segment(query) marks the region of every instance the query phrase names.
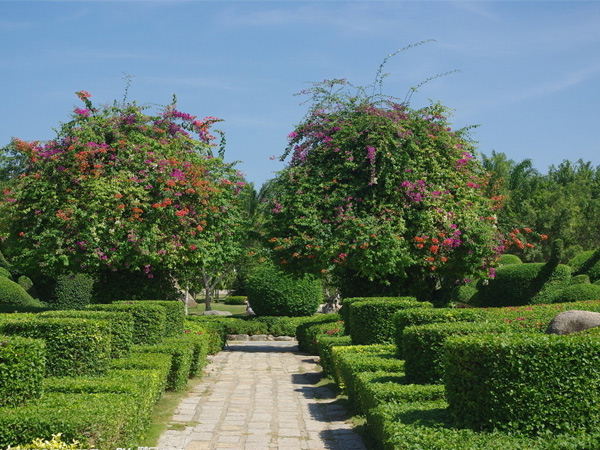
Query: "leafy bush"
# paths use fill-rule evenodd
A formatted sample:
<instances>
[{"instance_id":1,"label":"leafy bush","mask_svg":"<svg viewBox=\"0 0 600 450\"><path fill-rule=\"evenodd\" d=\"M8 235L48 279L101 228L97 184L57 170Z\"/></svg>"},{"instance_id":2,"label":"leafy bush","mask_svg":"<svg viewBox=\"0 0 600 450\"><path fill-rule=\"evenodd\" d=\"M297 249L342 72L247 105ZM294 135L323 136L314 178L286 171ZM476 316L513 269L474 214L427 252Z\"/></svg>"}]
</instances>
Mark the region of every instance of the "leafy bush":
<instances>
[{"instance_id":1,"label":"leafy bush","mask_svg":"<svg viewBox=\"0 0 600 450\"><path fill-rule=\"evenodd\" d=\"M600 300L600 286L592 284L573 284L553 294L550 299L550 303L563 303L590 300Z\"/></svg>"},{"instance_id":2,"label":"leafy bush","mask_svg":"<svg viewBox=\"0 0 600 450\"><path fill-rule=\"evenodd\" d=\"M27 306L40 307L42 306L40 302L32 297L18 284L3 276L0 276L0 304L20 306Z\"/></svg>"},{"instance_id":3,"label":"leafy bush","mask_svg":"<svg viewBox=\"0 0 600 450\"><path fill-rule=\"evenodd\" d=\"M18 277L17 282L28 294L37 299L38 295L33 282L30 278L24 275L22 275Z\"/></svg>"},{"instance_id":4,"label":"leafy bush","mask_svg":"<svg viewBox=\"0 0 600 450\"><path fill-rule=\"evenodd\" d=\"M345 336L322 334L317 335L318 343L318 352L323 375L328 377L332 377L333 373L332 348L336 346L352 346L351 337L346 335Z\"/></svg>"},{"instance_id":5,"label":"leafy bush","mask_svg":"<svg viewBox=\"0 0 600 450\"><path fill-rule=\"evenodd\" d=\"M45 341L38 339L30 339L17 336L0 336L0 407L7 406L15 406L42 397L41 382L45 375L46 357L46 350Z\"/></svg>"},{"instance_id":6,"label":"leafy bush","mask_svg":"<svg viewBox=\"0 0 600 450\"><path fill-rule=\"evenodd\" d=\"M10 271L3 267L0 267L0 277L4 277L10 279L8 280L12 280L12 276L10 272Z\"/></svg>"},{"instance_id":7,"label":"leafy bush","mask_svg":"<svg viewBox=\"0 0 600 450\"><path fill-rule=\"evenodd\" d=\"M298 341L298 347L300 351L306 352L312 354L317 355L318 351L315 347L315 336L323 329L318 327L321 324L332 324L340 321L340 316L337 314L328 314L324 315L317 315L309 318L298 326L296 330L296 337ZM332 325L335 327L339 325Z\"/></svg>"},{"instance_id":8,"label":"leafy bush","mask_svg":"<svg viewBox=\"0 0 600 450\"><path fill-rule=\"evenodd\" d=\"M485 317L485 311L479 309L471 308L411 308L397 311L393 317L395 329L394 341L396 345L397 357L403 359L403 334L405 327L413 325L420 325L436 323L459 322L465 321L470 322L481 320Z\"/></svg>"},{"instance_id":9,"label":"leafy bush","mask_svg":"<svg viewBox=\"0 0 600 450\"><path fill-rule=\"evenodd\" d=\"M0 408L0 448L15 445L25 446L36 439L49 439L54 435L60 433L65 441L78 440L81 445L77 448L91 448L103 450L113 450L119 447L129 447L134 445L135 440L131 433L132 412L137 409L134 397L115 393L101 393L93 394L48 392L39 400L33 403L11 408Z\"/></svg>"},{"instance_id":10,"label":"leafy bush","mask_svg":"<svg viewBox=\"0 0 600 450\"><path fill-rule=\"evenodd\" d=\"M171 355L171 366L169 374L167 378L167 390L180 391L186 388L188 379L190 376L194 351L194 344L189 341L183 340L180 338L169 338L164 340L162 344L134 346L132 350L138 353L162 353Z\"/></svg>"},{"instance_id":11,"label":"leafy bush","mask_svg":"<svg viewBox=\"0 0 600 450\"><path fill-rule=\"evenodd\" d=\"M243 305L247 302L247 297L245 296L229 296L224 299L224 303L227 305Z\"/></svg>"},{"instance_id":12,"label":"leafy bush","mask_svg":"<svg viewBox=\"0 0 600 450\"><path fill-rule=\"evenodd\" d=\"M47 353L46 367L48 376L77 376L91 374L101 374L106 370L110 356L110 328L108 323L103 320L31 317L4 321L0 322L0 331L4 334L14 335L45 340Z\"/></svg>"},{"instance_id":13,"label":"leafy bush","mask_svg":"<svg viewBox=\"0 0 600 450\"><path fill-rule=\"evenodd\" d=\"M166 308L162 306L146 304L143 302L130 302L126 303L115 303L106 305L94 304L87 307L87 309L114 312L128 312L132 317L134 322L133 343L137 345L152 345L160 343L165 335L166 319Z\"/></svg>"},{"instance_id":14,"label":"leafy bush","mask_svg":"<svg viewBox=\"0 0 600 450\"><path fill-rule=\"evenodd\" d=\"M471 284L467 284L454 287L450 294L449 301L461 304L470 304L477 293L477 288Z\"/></svg>"},{"instance_id":15,"label":"leafy bush","mask_svg":"<svg viewBox=\"0 0 600 450\"><path fill-rule=\"evenodd\" d=\"M284 316L279 317L267 316L262 316L255 319L266 324L268 329L268 332L274 336L296 336L296 330L298 326L313 319L313 316L292 317Z\"/></svg>"},{"instance_id":16,"label":"leafy bush","mask_svg":"<svg viewBox=\"0 0 600 450\"><path fill-rule=\"evenodd\" d=\"M44 440L40 438L35 439L30 443L23 446L10 447L10 450L78 450L80 446L78 441L74 441L70 443L63 442L61 438L62 433L52 434L52 439L48 440Z\"/></svg>"},{"instance_id":17,"label":"leafy bush","mask_svg":"<svg viewBox=\"0 0 600 450\"><path fill-rule=\"evenodd\" d=\"M41 312L40 317L67 318L73 318L99 320L103 320L107 322L109 326L111 339L111 356L114 358L126 356L129 352L133 343L134 322L132 316L125 312L93 311L94 310L64 310L60 311L55 311Z\"/></svg>"},{"instance_id":18,"label":"leafy bush","mask_svg":"<svg viewBox=\"0 0 600 450\"><path fill-rule=\"evenodd\" d=\"M113 303L117 304L135 304L139 303L145 306L151 305L164 307L166 315L165 318L165 336L168 337L179 336L183 332L184 326L184 320L186 316L185 311L185 306L183 302L176 300L138 300L133 302L129 300L119 301Z\"/></svg>"},{"instance_id":19,"label":"leafy bush","mask_svg":"<svg viewBox=\"0 0 600 450\"><path fill-rule=\"evenodd\" d=\"M202 375L202 370L207 362L206 359L210 349L210 334L202 331L191 332L191 330L187 330L187 333L185 332L178 338L192 346L193 350L189 377L192 378Z\"/></svg>"},{"instance_id":20,"label":"leafy bush","mask_svg":"<svg viewBox=\"0 0 600 450\"><path fill-rule=\"evenodd\" d=\"M600 249L597 250L593 250L580 252L571 259L568 264L572 269L574 275L587 274L592 282L600 280Z\"/></svg>"},{"instance_id":21,"label":"leafy bush","mask_svg":"<svg viewBox=\"0 0 600 450\"><path fill-rule=\"evenodd\" d=\"M257 316L309 316L315 313L323 298L323 293L321 281L314 277L307 275L300 278L295 278L284 273L270 264L263 264L248 278L246 287L250 305Z\"/></svg>"},{"instance_id":22,"label":"leafy bush","mask_svg":"<svg viewBox=\"0 0 600 450\"><path fill-rule=\"evenodd\" d=\"M251 335L268 334L268 327L266 323L253 319L245 319L228 316L208 316L207 321L214 322L218 322L222 324L225 330L226 334L247 334Z\"/></svg>"},{"instance_id":23,"label":"leafy bush","mask_svg":"<svg viewBox=\"0 0 600 450\"><path fill-rule=\"evenodd\" d=\"M208 344L209 342L208 354L215 354L222 350L225 345L227 332L226 331L225 326L222 321L211 320L208 316L187 316L184 325L184 333L189 330L192 333L204 333L208 334Z\"/></svg>"},{"instance_id":24,"label":"leafy bush","mask_svg":"<svg viewBox=\"0 0 600 450\"><path fill-rule=\"evenodd\" d=\"M571 285L580 284L589 284L591 283L590 279L588 275L583 274L581 275L576 275L571 278Z\"/></svg>"},{"instance_id":25,"label":"leafy bush","mask_svg":"<svg viewBox=\"0 0 600 450\"><path fill-rule=\"evenodd\" d=\"M156 401L160 398L163 392L167 387L167 380L171 371L172 362L172 358L171 354L161 353L149 353L144 352L140 353L130 353L127 357L111 360L110 364L110 368L106 375L110 375L112 370L118 371L127 370L154 370L158 375L158 385L156 388Z\"/></svg>"},{"instance_id":26,"label":"leafy bush","mask_svg":"<svg viewBox=\"0 0 600 450\"><path fill-rule=\"evenodd\" d=\"M339 311L343 321L347 324L350 320L350 308L353 303L367 301L388 301L403 300L407 300L411 301L416 300L415 297L351 297L349 298L344 298L342 301L342 305Z\"/></svg>"},{"instance_id":27,"label":"leafy bush","mask_svg":"<svg viewBox=\"0 0 600 450\"><path fill-rule=\"evenodd\" d=\"M423 384L434 384L442 382L444 374L443 351L445 341L449 336L488 333L506 333L509 329L508 325L501 323L491 323L455 322L453 323L436 323L424 325L411 326L404 328L402 340L406 379L408 383Z\"/></svg>"},{"instance_id":28,"label":"leafy bush","mask_svg":"<svg viewBox=\"0 0 600 450\"><path fill-rule=\"evenodd\" d=\"M517 264L521 264L523 263L520 257L516 255L508 254L504 254L502 255L501 255L497 262L498 266L501 266Z\"/></svg>"},{"instance_id":29,"label":"leafy bush","mask_svg":"<svg viewBox=\"0 0 600 450\"><path fill-rule=\"evenodd\" d=\"M445 362L446 366L445 383L450 415L458 426L486 430L497 429L535 434L544 432L567 433L594 432L600 424L600 391L596 388L600 383L600 348L597 336L581 335L558 336L539 334L520 333L504 335L474 335L448 338L445 348Z\"/></svg>"},{"instance_id":30,"label":"leafy bush","mask_svg":"<svg viewBox=\"0 0 600 450\"><path fill-rule=\"evenodd\" d=\"M413 308L424 309L434 307L430 302L420 302L411 297L402 299L378 299L352 303L350 307L349 319L347 323L348 333L352 338L353 343L359 345L382 344L390 344L394 342L395 326L393 317L396 312L403 309L409 309Z\"/></svg>"},{"instance_id":31,"label":"leafy bush","mask_svg":"<svg viewBox=\"0 0 600 450\"><path fill-rule=\"evenodd\" d=\"M50 304L58 309L81 309L90 304L92 297L94 281L89 275L81 273L57 276L54 291L54 297Z\"/></svg>"},{"instance_id":32,"label":"leafy bush","mask_svg":"<svg viewBox=\"0 0 600 450\"><path fill-rule=\"evenodd\" d=\"M548 263L527 263L502 266L497 269L494 279L487 280L487 284L482 281L477 284L478 292L474 297L472 303L478 306L489 307L514 306L548 303L552 295L558 290L568 286L571 278L571 267L562 264L555 265Z\"/></svg>"}]
</instances>

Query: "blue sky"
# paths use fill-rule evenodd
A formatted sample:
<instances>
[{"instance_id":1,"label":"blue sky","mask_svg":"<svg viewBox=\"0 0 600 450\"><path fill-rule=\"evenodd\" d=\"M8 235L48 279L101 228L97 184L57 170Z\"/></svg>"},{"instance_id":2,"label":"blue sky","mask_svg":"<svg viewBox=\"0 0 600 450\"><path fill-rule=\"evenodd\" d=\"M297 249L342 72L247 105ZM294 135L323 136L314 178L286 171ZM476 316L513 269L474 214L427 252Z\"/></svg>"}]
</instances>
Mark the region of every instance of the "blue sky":
<instances>
[{"instance_id":1,"label":"blue sky","mask_svg":"<svg viewBox=\"0 0 600 450\"><path fill-rule=\"evenodd\" d=\"M270 156L283 154L289 134L307 111L306 99L293 95L322 79L345 78L357 85L371 85L381 61L395 50L428 38L437 41L398 54L385 65L384 93L403 98L410 88L432 76L456 69L461 71L426 83L411 99L411 107L421 107L434 100L454 109L453 126L480 125L472 133L481 153L502 152L518 162L529 157L541 173L565 159L591 161L594 166L600 165L598 130L600 126L600 1L236 1L0 1L0 146L9 143L12 136L27 140L48 140L79 102L73 92L87 89L96 105L123 99L125 88L124 74L133 76L128 98L143 104L167 105L176 93L180 110L202 117L214 115L225 120L220 126L227 135L226 159L242 161L237 166L257 188L284 165Z\"/></svg>"}]
</instances>

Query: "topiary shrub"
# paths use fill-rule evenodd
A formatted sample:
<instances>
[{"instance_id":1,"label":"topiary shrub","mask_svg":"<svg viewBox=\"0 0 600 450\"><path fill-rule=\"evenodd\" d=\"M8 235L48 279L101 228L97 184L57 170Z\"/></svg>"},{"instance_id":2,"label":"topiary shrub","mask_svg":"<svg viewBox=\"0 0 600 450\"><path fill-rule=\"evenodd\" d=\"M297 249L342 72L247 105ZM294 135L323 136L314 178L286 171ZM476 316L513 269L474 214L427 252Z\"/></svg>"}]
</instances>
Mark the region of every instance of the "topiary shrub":
<instances>
[{"instance_id":1,"label":"topiary shrub","mask_svg":"<svg viewBox=\"0 0 600 450\"><path fill-rule=\"evenodd\" d=\"M248 300L253 310L257 316L310 316L316 312L324 297L321 281L311 276L307 275L301 278L295 278L282 272L270 264L262 264L247 280L247 287Z\"/></svg>"},{"instance_id":2,"label":"topiary shrub","mask_svg":"<svg viewBox=\"0 0 600 450\"><path fill-rule=\"evenodd\" d=\"M500 267L495 271L495 278L487 280L480 280L477 285L478 291L472 298L471 304L484 307L516 306L549 303L551 297L555 292L568 286L571 278L571 267L562 264L538 263L525 263L523 264L513 264Z\"/></svg>"},{"instance_id":3,"label":"topiary shrub","mask_svg":"<svg viewBox=\"0 0 600 450\"><path fill-rule=\"evenodd\" d=\"M42 394L42 381L45 376L46 358L46 347L44 341L40 339L31 339L18 336L0 336L0 407L20 405L34 399L40 398Z\"/></svg>"},{"instance_id":4,"label":"topiary shrub","mask_svg":"<svg viewBox=\"0 0 600 450\"><path fill-rule=\"evenodd\" d=\"M330 324L335 327L339 325L333 325L333 324L340 321L340 316L337 314L328 314L324 315L317 315L313 317L307 318L307 320L299 325L296 330L296 337L298 341L298 346L299 350L305 352L316 355L318 354L315 345L315 336L323 329L318 327L323 324Z\"/></svg>"},{"instance_id":5,"label":"topiary shrub","mask_svg":"<svg viewBox=\"0 0 600 450\"><path fill-rule=\"evenodd\" d=\"M582 284L591 284L591 281L588 275L584 274L580 274L582 275L576 275L571 278L571 285Z\"/></svg>"},{"instance_id":6,"label":"topiary shrub","mask_svg":"<svg viewBox=\"0 0 600 450\"><path fill-rule=\"evenodd\" d=\"M177 338L170 338L164 340L161 344L151 345L134 346L133 351L139 353L161 353L171 355L171 366L167 380L166 390L180 391L186 388L188 379L190 375L194 353L194 344L190 341L184 340Z\"/></svg>"},{"instance_id":7,"label":"topiary shrub","mask_svg":"<svg viewBox=\"0 0 600 450\"><path fill-rule=\"evenodd\" d=\"M600 424L600 370L600 349L598 338L594 336L574 334L568 336L522 333L513 333L502 335L474 335L448 338L445 344L445 385L450 414L456 426L487 430L498 429L529 434L548 433L569 433L596 432Z\"/></svg>"},{"instance_id":8,"label":"topiary shrub","mask_svg":"<svg viewBox=\"0 0 600 450\"><path fill-rule=\"evenodd\" d=\"M105 320L99 320L38 317L34 316L2 321L0 325L0 330L3 334L16 335L25 337L45 340L47 353L46 369L49 376L77 376L91 374L101 374L107 369L110 356L110 326Z\"/></svg>"},{"instance_id":9,"label":"topiary shrub","mask_svg":"<svg viewBox=\"0 0 600 450\"><path fill-rule=\"evenodd\" d=\"M138 300L133 302L134 304L138 302L144 305L151 305L164 307L166 315L165 318L165 336L168 337L180 336L184 329L185 311L185 306L183 302L176 300ZM114 304L131 304L132 300L123 300L121 301L114 302Z\"/></svg>"},{"instance_id":10,"label":"topiary shrub","mask_svg":"<svg viewBox=\"0 0 600 450\"><path fill-rule=\"evenodd\" d=\"M18 277L17 282L26 292L34 298L38 298L39 296L32 280L28 277L24 275L22 275Z\"/></svg>"},{"instance_id":11,"label":"topiary shrub","mask_svg":"<svg viewBox=\"0 0 600 450\"><path fill-rule=\"evenodd\" d=\"M521 259L516 255L508 254L504 254L502 255L501 255L497 262L498 266L502 266L516 264L521 264L523 263Z\"/></svg>"},{"instance_id":12,"label":"topiary shrub","mask_svg":"<svg viewBox=\"0 0 600 450\"><path fill-rule=\"evenodd\" d=\"M224 303L227 305L243 305L247 302L247 297L245 296L229 296L224 299Z\"/></svg>"},{"instance_id":13,"label":"topiary shrub","mask_svg":"<svg viewBox=\"0 0 600 450\"><path fill-rule=\"evenodd\" d=\"M597 250L584 251L577 254L567 263L572 269L574 275L587 274L592 282L600 280L600 249Z\"/></svg>"},{"instance_id":14,"label":"topiary shrub","mask_svg":"<svg viewBox=\"0 0 600 450\"><path fill-rule=\"evenodd\" d=\"M82 309L91 303L94 281L89 275L81 273L76 274L71 274L61 275L57 277L54 289L54 295L52 299L49 303L57 309Z\"/></svg>"},{"instance_id":15,"label":"topiary shrub","mask_svg":"<svg viewBox=\"0 0 600 450\"><path fill-rule=\"evenodd\" d=\"M457 286L451 290L449 299L450 303L467 304L471 304L472 300L477 293L477 288L471 284Z\"/></svg>"},{"instance_id":16,"label":"topiary shrub","mask_svg":"<svg viewBox=\"0 0 600 450\"><path fill-rule=\"evenodd\" d=\"M109 377L112 371L127 370L154 370L158 375L158 384L155 393L156 396L155 401L159 400L166 388L169 375L172 363L172 355L164 353L136 353L132 352L127 357L115 359L110 361L110 368L106 375Z\"/></svg>"},{"instance_id":17,"label":"topiary shrub","mask_svg":"<svg viewBox=\"0 0 600 450\"><path fill-rule=\"evenodd\" d=\"M550 303L563 303L590 300L600 300L600 285L590 284L574 284L554 293L550 298Z\"/></svg>"},{"instance_id":18,"label":"topiary shrub","mask_svg":"<svg viewBox=\"0 0 600 450\"><path fill-rule=\"evenodd\" d=\"M4 267L0 267L0 277L5 277L9 279L10 280L12 280L12 276L10 272L5 268Z\"/></svg>"},{"instance_id":19,"label":"topiary shrub","mask_svg":"<svg viewBox=\"0 0 600 450\"><path fill-rule=\"evenodd\" d=\"M5 277L0 276L0 304L20 306L42 307L41 303L26 292L20 285Z\"/></svg>"},{"instance_id":20,"label":"topiary shrub","mask_svg":"<svg viewBox=\"0 0 600 450\"><path fill-rule=\"evenodd\" d=\"M390 344L394 343L395 330L394 315L399 310L415 308L431 308L434 306L429 302L419 302L413 297L405 297L407 298L387 299L377 299L351 303L350 310L349 319L345 326L348 328L348 333L352 338L353 344L360 345L383 344Z\"/></svg>"}]
</instances>

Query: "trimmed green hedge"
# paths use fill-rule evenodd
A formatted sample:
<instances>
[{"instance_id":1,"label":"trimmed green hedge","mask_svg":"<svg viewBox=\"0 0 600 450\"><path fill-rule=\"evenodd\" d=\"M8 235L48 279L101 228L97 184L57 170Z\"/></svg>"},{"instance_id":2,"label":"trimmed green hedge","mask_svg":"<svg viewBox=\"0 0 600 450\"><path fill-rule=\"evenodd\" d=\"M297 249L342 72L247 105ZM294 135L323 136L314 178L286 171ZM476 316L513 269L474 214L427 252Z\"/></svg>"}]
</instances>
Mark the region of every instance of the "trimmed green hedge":
<instances>
[{"instance_id":1,"label":"trimmed green hedge","mask_svg":"<svg viewBox=\"0 0 600 450\"><path fill-rule=\"evenodd\" d=\"M227 305L242 305L246 304L247 298L246 296L230 296L225 298L223 302Z\"/></svg>"},{"instance_id":2,"label":"trimmed green hedge","mask_svg":"<svg viewBox=\"0 0 600 450\"><path fill-rule=\"evenodd\" d=\"M579 283L581 284L573 284L553 294L550 299L550 303L563 303L580 301L591 300L600 300L600 285Z\"/></svg>"},{"instance_id":3,"label":"trimmed green hedge","mask_svg":"<svg viewBox=\"0 0 600 450\"><path fill-rule=\"evenodd\" d=\"M172 358L171 354L159 353L144 353L130 353L127 357L111 360L108 375L113 370L155 370L158 375L158 384L156 391L157 393L156 402L167 388L167 380L171 371L172 362Z\"/></svg>"},{"instance_id":4,"label":"trimmed green hedge","mask_svg":"<svg viewBox=\"0 0 600 450\"><path fill-rule=\"evenodd\" d=\"M5 268L0 266L0 277L4 277L10 280L13 280L12 275L9 270L8 270Z\"/></svg>"},{"instance_id":5,"label":"trimmed green hedge","mask_svg":"<svg viewBox=\"0 0 600 450\"><path fill-rule=\"evenodd\" d=\"M179 336L183 332L184 326L184 321L186 317L185 310L185 306L183 302L176 300L137 300L133 301L129 300L123 300L112 303L115 304L135 304L140 303L146 306L149 305L161 306L165 308L165 327L164 336L169 337Z\"/></svg>"},{"instance_id":6,"label":"trimmed green hedge","mask_svg":"<svg viewBox=\"0 0 600 450\"><path fill-rule=\"evenodd\" d=\"M434 306L429 302L420 302L413 298L409 298L403 299L388 299L368 300L351 303L349 310L349 319L346 325L348 333L352 338L352 342L357 345L386 344L390 344L394 343L395 332L394 315L399 310L415 308L431 308Z\"/></svg>"},{"instance_id":7,"label":"trimmed green hedge","mask_svg":"<svg viewBox=\"0 0 600 450\"><path fill-rule=\"evenodd\" d=\"M133 344L133 337L134 323L132 315L124 312L95 311L91 310L62 310L60 311L47 311L40 314L41 317L65 318L73 318L99 320L104 320L109 324L111 339L111 356L114 358L127 356Z\"/></svg>"},{"instance_id":8,"label":"trimmed green hedge","mask_svg":"<svg viewBox=\"0 0 600 450\"><path fill-rule=\"evenodd\" d=\"M405 371L407 383L424 384L433 384L442 383L444 376L444 341L451 336L488 333L505 333L510 330L509 326L503 323L467 322L455 322L453 323L437 323L405 327L403 335L403 352L405 363Z\"/></svg>"},{"instance_id":9,"label":"trimmed green hedge","mask_svg":"<svg viewBox=\"0 0 600 450\"><path fill-rule=\"evenodd\" d=\"M223 349L226 343L226 336L227 334L225 326L222 322L209 319L210 316L187 316L184 325L184 334L187 330L192 333L205 333L209 336L208 341L209 345L208 354L213 355L217 353Z\"/></svg>"},{"instance_id":10,"label":"trimmed green hedge","mask_svg":"<svg viewBox=\"0 0 600 450\"><path fill-rule=\"evenodd\" d=\"M134 346L132 350L137 353L161 353L171 355L171 365L169 374L167 378L167 390L180 391L186 388L188 380L190 376L194 351L194 344L189 341L182 340L181 338L169 338L164 340L161 344L138 346Z\"/></svg>"},{"instance_id":11,"label":"trimmed green hedge","mask_svg":"<svg viewBox=\"0 0 600 450\"><path fill-rule=\"evenodd\" d=\"M302 324L313 320L313 316L294 317L284 316L276 317L278 316L262 316L254 319L267 324L268 332L274 336L296 336L297 327Z\"/></svg>"},{"instance_id":12,"label":"trimmed green hedge","mask_svg":"<svg viewBox=\"0 0 600 450\"><path fill-rule=\"evenodd\" d=\"M137 345L152 345L160 343L165 335L166 319L166 310L165 306L145 304L145 302L127 302L129 303L97 304L89 305L87 309L114 312L128 312L133 318L134 322L133 343Z\"/></svg>"},{"instance_id":13,"label":"trimmed green hedge","mask_svg":"<svg viewBox=\"0 0 600 450\"><path fill-rule=\"evenodd\" d=\"M350 321L350 308L353 303L361 302L366 301L395 301L400 300L413 301L417 301L415 297L351 297L342 299L341 307L339 313L343 321L347 323Z\"/></svg>"},{"instance_id":14,"label":"trimmed green hedge","mask_svg":"<svg viewBox=\"0 0 600 450\"><path fill-rule=\"evenodd\" d=\"M395 328L394 342L396 344L397 358L403 358L403 331L407 326L437 323L462 322L473 322L485 319L486 311L474 308L412 308L397 311L393 317Z\"/></svg>"},{"instance_id":15,"label":"trimmed green hedge","mask_svg":"<svg viewBox=\"0 0 600 450\"><path fill-rule=\"evenodd\" d=\"M573 275L579 275L583 274L588 275L592 283L593 282L600 280L600 249L595 250L584 251L577 254L570 260L568 264L572 269Z\"/></svg>"},{"instance_id":16,"label":"trimmed green hedge","mask_svg":"<svg viewBox=\"0 0 600 450\"><path fill-rule=\"evenodd\" d=\"M395 357L394 345L371 345L367 346L355 345L349 347L343 346L337 346L332 348L333 373L339 387L346 393L351 404L355 404L358 395L355 385L355 379L359 373L383 371L390 372L404 372L404 361L400 360Z\"/></svg>"},{"instance_id":17,"label":"trimmed green hedge","mask_svg":"<svg viewBox=\"0 0 600 450\"><path fill-rule=\"evenodd\" d=\"M46 355L46 349L45 342L40 339L31 339L18 336L6 336L0 335L0 407L7 406L16 406L41 397L42 393L41 383L45 375Z\"/></svg>"},{"instance_id":18,"label":"trimmed green hedge","mask_svg":"<svg viewBox=\"0 0 600 450\"><path fill-rule=\"evenodd\" d=\"M71 274L61 275L56 278L54 286L54 295L51 301L52 306L58 309L82 309L91 303L94 286L94 280L90 275L81 273Z\"/></svg>"},{"instance_id":19,"label":"trimmed green hedge","mask_svg":"<svg viewBox=\"0 0 600 450\"><path fill-rule=\"evenodd\" d=\"M189 344L193 348L192 359L190 369L189 377L193 378L201 375L203 369L206 364L210 346L210 335L203 331L190 332L192 331L187 329L187 333L184 332L178 339Z\"/></svg>"},{"instance_id":20,"label":"trimmed green hedge","mask_svg":"<svg viewBox=\"0 0 600 450\"><path fill-rule=\"evenodd\" d=\"M105 320L35 317L9 320L0 322L0 329L3 334L7 334L45 340L47 353L46 368L49 376L77 376L91 374L101 374L107 369L107 365L110 358L110 326Z\"/></svg>"},{"instance_id":21,"label":"trimmed green hedge","mask_svg":"<svg viewBox=\"0 0 600 450\"><path fill-rule=\"evenodd\" d=\"M63 442L80 441L81 448L109 450L137 445L132 434L132 411L136 410L136 400L131 396L113 393L82 394L48 392L39 401L12 408L0 408L0 448L17 445L25 445L38 438L51 440L52 435L62 433Z\"/></svg>"},{"instance_id":22,"label":"trimmed green hedge","mask_svg":"<svg viewBox=\"0 0 600 450\"><path fill-rule=\"evenodd\" d=\"M478 291L472 299L472 303L477 306L488 307L516 306L549 303L551 297L556 291L569 286L571 277L571 267L561 264L555 265L548 263L528 263L524 264L515 264L507 265L497 268L495 278L479 282L477 286Z\"/></svg>"},{"instance_id":23,"label":"trimmed green hedge","mask_svg":"<svg viewBox=\"0 0 600 450\"><path fill-rule=\"evenodd\" d=\"M318 349L316 346L316 335L326 330L320 325L325 324L331 324L333 330L334 329L343 325L338 314L326 314L313 316L308 320L299 325L296 330L296 337L298 341L298 347L300 351L306 352L314 355L318 355Z\"/></svg>"},{"instance_id":24,"label":"trimmed green hedge","mask_svg":"<svg viewBox=\"0 0 600 450\"><path fill-rule=\"evenodd\" d=\"M352 345L351 336L342 336L330 334L319 334L317 336L318 346L317 344L320 360L320 364L322 368L322 372L324 376L331 377L333 376L332 348L336 346L348 346Z\"/></svg>"},{"instance_id":25,"label":"trimmed green hedge","mask_svg":"<svg viewBox=\"0 0 600 450\"><path fill-rule=\"evenodd\" d=\"M574 334L567 336L521 333L505 335L476 335L448 338L445 347L445 361L446 367L445 382L450 414L457 425L477 429L487 429L516 430L530 434L547 432L567 433L594 432L600 424L600 342L598 337Z\"/></svg>"}]
</instances>

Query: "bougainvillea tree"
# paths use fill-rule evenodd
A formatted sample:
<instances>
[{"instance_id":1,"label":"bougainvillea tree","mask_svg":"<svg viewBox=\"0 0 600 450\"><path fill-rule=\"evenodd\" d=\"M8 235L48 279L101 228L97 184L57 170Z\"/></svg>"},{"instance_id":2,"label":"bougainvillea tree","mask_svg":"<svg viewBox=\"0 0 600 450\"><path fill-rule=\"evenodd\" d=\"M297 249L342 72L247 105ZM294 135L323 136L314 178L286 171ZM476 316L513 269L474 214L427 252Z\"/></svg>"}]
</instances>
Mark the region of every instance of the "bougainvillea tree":
<instances>
[{"instance_id":1,"label":"bougainvillea tree","mask_svg":"<svg viewBox=\"0 0 600 450\"><path fill-rule=\"evenodd\" d=\"M465 130L452 131L448 122L446 109L437 103L421 109L412 109L404 102L364 95L330 94L337 87L344 89L344 79L318 83L312 91L315 103L305 118L289 136L290 143L283 159L290 157L289 163L273 181L273 196L266 202L268 217L265 229L277 262L293 272L309 272L327 274L334 278L347 296L382 293L363 289L371 282L390 293L431 294L441 288L452 286L472 274L488 273L488 267L499 251L495 227L494 204L484 195L485 175L474 155L474 147Z\"/></svg>"},{"instance_id":2,"label":"bougainvillea tree","mask_svg":"<svg viewBox=\"0 0 600 450\"><path fill-rule=\"evenodd\" d=\"M145 108L131 102L95 108L85 90L77 93L85 108L75 108L72 120L62 126L55 139L44 143L14 140L17 149L28 157L28 169L5 194L2 210L7 253L24 272L52 276L70 272L95 274L103 280L112 273L126 282L138 274L147 281L157 277L182 282L204 272L213 274L239 255L243 219L238 200L244 181L231 164L224 163L221 151L214 155L216 144L210 128L218 119L210 117L201 120L177 110L174 102L155 115L145 114Z\"/></svg>"}]
</instances>

